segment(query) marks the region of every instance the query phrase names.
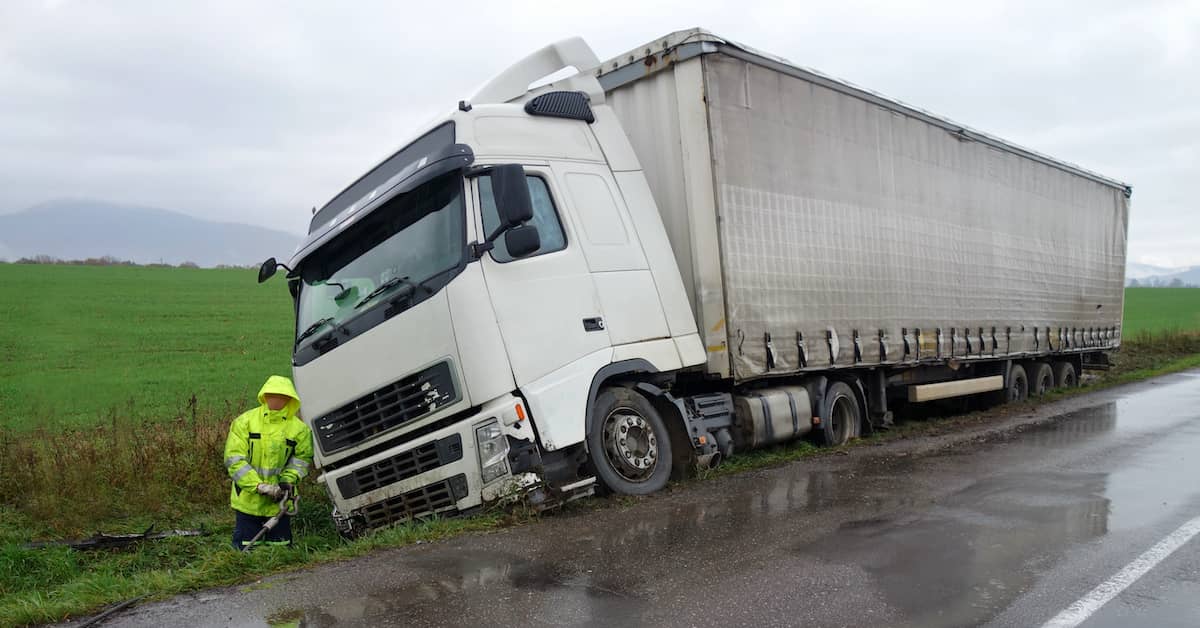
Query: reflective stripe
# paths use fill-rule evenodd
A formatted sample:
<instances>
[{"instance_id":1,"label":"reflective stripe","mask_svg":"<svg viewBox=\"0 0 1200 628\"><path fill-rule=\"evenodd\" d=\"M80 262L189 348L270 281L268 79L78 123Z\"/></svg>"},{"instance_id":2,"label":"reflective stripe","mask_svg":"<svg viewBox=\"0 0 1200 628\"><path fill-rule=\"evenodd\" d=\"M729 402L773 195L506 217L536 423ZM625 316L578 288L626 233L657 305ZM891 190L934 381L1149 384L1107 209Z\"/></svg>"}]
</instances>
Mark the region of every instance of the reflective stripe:
<instances>
[{"instance_id":1,"label":"reflective stripe","mask_svg":"<svg viewBox=\"0 0 1200 628\"><path fill-rule=\"evenodd\" d=\"M225 467L231 467L237 462L246 460L245 456L235 455L236 456L231 456L225 459Z\"/></svg>"},{"instance_id":2,"label":"reflective stripe","mask_svg":"<svg viewBox=\"0 0 1200 628\"><path fill-rule=\"evenodd\" d=\"M256 472L262 478L267 478L279 475L282 469L277 467L273 468L257 467L253 467Z\"/></svg>"},{"instance_id":3,"label":"reflective stripe","mask_svg":"<svg viewBox=\"0 0 1200 628\"><path fill-rule=\"evenodd\" d=\"M291 541L273 541L261 540L252 542L248 540L244 540L240 543L245 547L253 545L280 546L286 546L291 544Z\"/></svg>"},{"instance_id":4,"label":"reflective stripe","mask_svg":"<svg viewBox=\"0 0 1200 628\"><path fill-rule=\"evenodd\" d=\"M308 471L309 470L298 467L289 465L289 466L285 468L285 471L291 471L295 473L297 480L302 479L307 475Z\"/></svg>"},{"instance_id":5,"label":"reflective stripe","mask_svg":"<svg viewBox=\"0 0 1200 628\"><path fill-rule=\"evenodd\" d=\"M310 466L308 462L301 459L294 457L290 457L286 465L300 469L301 468L306 469Z\"/></svg>"},{"instance_id":6,"label":"reflective stripe","mask_svg":"<svg viewBox=\"0 0 1200 628\"><path fill-rule=\"evenodd\" d=\"M235 482L238 481L247 475L252 469L250 465L246 465L233 472L232 478Z\"/></svg>"}]
</instances>

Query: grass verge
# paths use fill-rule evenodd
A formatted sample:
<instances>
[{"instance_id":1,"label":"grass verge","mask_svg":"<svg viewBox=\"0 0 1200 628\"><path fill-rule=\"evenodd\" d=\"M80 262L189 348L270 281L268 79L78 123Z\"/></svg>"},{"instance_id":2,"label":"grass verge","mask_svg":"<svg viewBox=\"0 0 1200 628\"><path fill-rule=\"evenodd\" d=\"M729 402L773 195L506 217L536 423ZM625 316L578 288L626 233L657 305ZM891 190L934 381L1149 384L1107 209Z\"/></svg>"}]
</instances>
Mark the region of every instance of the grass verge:
<instances>
[{"instance_id":1,"label":"grass verge","mask_svg":"<svg viewBox=\"0 0 1200 628\"><path fill-rule=\"evenodd\" d=\"M151 430L121 421L115 412L105 427L70 431L0 432L0 591L0 626L44 623L92 612L106 605L140 595L158 598L215 586L247 583L273 573L356 556L375 550L520 524L535 518L529 513L491 513L469 518L417 522L384 530L353 541L341 540L328 517L330 505L320 489L309 481L303 489L301 511L294 521L296 547L240 554L227 547L233 519L228 509L225 476L219 461L228 421L219 414L194 409ZM1114 368L1081 388L1052 394L1059 398L1200 366L1200 334L1166 332L1133 337L1116 356ZM85 552L62 547L29 550L23 544L34 538L85 535L91 531L140 531L156 520L160 527L203 527L213 532L209 536L165 539L124 550ZM774 466L813 456L835 454L839 451L801 443L740 454L700 479ZM982 412L948 419L908 422L857 443L877 443L951 428L962 422L986 421L1000 412ZM606 507L610 502L592 501L581 508Z\"/></svg>"}]
</instances>

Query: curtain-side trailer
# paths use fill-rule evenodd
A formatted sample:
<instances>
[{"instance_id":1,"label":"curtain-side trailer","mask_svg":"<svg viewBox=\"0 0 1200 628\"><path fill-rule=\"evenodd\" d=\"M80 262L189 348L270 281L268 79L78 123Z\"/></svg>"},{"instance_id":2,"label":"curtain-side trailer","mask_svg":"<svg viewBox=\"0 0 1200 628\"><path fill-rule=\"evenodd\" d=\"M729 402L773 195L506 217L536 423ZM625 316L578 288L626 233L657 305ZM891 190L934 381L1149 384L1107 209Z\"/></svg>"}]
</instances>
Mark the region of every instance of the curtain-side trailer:
<instances>
[{"instance_id":1,"label":"curtain-side trailer","mask_svg":"<svg viewBox=\"0 0 1200 628\"><path fill-rule=\"evenodd\" d=\"M287 268L297 307L295 375L339 525L347 532L431 512L454 513L522 491L548 503L590 493L597 483L619 493L643 494L662 488L673 471L713 464L742 450L810 436L835 445L889 422L894 405L979 394L1012 400L1076 382L1082 369L1107 365L1107 353L1119 347L1130 187L701 30L675 32L604 63L578 38L552 44L517 63L322 207ZM531 83L571 66L577 74L530 90Z\"/></svg>"}]
</instances>

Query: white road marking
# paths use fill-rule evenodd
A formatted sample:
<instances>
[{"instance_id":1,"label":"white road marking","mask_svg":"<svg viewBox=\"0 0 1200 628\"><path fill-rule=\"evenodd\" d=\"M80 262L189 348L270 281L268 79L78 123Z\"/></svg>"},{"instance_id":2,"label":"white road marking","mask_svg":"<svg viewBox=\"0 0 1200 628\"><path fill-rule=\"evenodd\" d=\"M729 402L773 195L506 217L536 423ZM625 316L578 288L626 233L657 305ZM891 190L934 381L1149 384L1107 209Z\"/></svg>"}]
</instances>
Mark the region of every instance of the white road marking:
<instances>
[{"instance_id":1,"label":"white road marking","mask_svg":"<svg viewBox=\"0 0 1200 628\"><path fill-rule=\"evenodd\" d=\"M1181 526L1123 568L1111 578L1098 586L1043 625L1043 628L1073 628L1088 619L1091 615L1200 532L1200 517L1196 517Z\"/></svg>"}]
</instances>

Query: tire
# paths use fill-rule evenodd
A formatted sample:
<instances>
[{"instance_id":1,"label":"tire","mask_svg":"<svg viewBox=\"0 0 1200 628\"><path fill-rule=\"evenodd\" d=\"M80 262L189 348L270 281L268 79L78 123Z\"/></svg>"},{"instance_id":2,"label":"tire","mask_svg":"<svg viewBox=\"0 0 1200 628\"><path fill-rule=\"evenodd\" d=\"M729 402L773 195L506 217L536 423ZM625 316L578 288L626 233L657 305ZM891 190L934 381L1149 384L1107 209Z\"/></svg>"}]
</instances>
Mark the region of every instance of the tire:
<instances>
[{"instance_id":1,"label":"tire","mask_svg":"<svg viewBox=\"0 0 1200 628\"><path fill-rule=\"evenodd\" d=\"M670 435L661 416L650 401L633 390L623 387L611 387L602 390L594 402L587 439L590 460L598 479L611 492L628 495L646 495L664 488L671 476L673 455Z\"/></svg>"},{"instance_id":2,"label":"tire","mask_svg":"<svg viewBox=\"0 0 1200 628\"><path fill-rule=\"evenodd\" d=\"M1073 388L1078 386L1078 377L1074 365L1069 362L1055 362L1052 368L1054 384L1055 388Z\"/></svg>"},{"instance_id":3,"label":"tire","mask_svg":"<svg viewBox=\"0 0 1200 628\"><path fill-rule=\"evenodd\" d=\"M1027 400L1029 395L1029 380L1024 368L1021 365L1013 364L1010 370L1007 389L1006 390L1006 400L1009 402L1018 402Z\"/></svg>"},{"instance_id":4,"label":"tire","mask_svg":"<svg viewBox=\"0 0 1200 628\"><path fill-rule=\"evenodd\" d=\"M1028 371L1030 375L1029 382L1029 395L1035 397L1041 397L1055 387L1055 379L1051 366L1043 362L1032 362L1027 365Z\"/></svg>"},{"instance_id":5,"label":"tire","mask_svg":"<svg viewBox=\"0 0 1200 628\"><path fill-rule=\"evenodd\" d=\"M852 388L846 382L833 382L826 391L823 398L821 414L824 440L824 444L830 446L840 446L859 436L863 414L862 410Z\"/></svg>"}]
</instances>

